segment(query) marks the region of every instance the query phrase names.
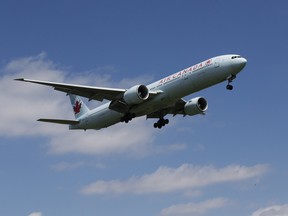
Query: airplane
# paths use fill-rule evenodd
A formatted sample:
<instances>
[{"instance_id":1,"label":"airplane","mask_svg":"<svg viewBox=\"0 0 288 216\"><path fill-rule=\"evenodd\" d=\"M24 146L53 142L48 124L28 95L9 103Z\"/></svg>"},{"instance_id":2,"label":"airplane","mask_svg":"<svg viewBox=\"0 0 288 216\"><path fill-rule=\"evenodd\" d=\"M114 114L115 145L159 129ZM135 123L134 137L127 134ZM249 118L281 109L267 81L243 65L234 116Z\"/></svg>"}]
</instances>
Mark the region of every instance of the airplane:
<instances>
[{"instance_id":1,"label":"airplane","mask_svg":"<svg viewBox=\"0 0 288 216\"><path fill-rule=\"evenodd\" d=\"M175 73L148 85L138 84L128 89L112 88L107 88L91 86L61 83L20 78L14 80L39 84L53 87L57 91L65 92L69 96L75 115L75 120L59 119L38 119L38 121L68 125L70 130L80 129L82 130L93 129L97 130L111 126L120 122L127 123L137 117L144 116L148 119L153 118L159 119L154 124L154 128L161 128L170 122L163 117L169 114L175 115L191 116L199 114L205 114L208 108L208 101L203 97L195 97L185 102L184 97L227 80L227 90L233 90L232 82L240 71L245 67L247 60L239 55L235 54L230 54L213 57ZM109 102L91 110L87 106L79 96L98 101L108 100Z\"/></svg>"}]
</instances>

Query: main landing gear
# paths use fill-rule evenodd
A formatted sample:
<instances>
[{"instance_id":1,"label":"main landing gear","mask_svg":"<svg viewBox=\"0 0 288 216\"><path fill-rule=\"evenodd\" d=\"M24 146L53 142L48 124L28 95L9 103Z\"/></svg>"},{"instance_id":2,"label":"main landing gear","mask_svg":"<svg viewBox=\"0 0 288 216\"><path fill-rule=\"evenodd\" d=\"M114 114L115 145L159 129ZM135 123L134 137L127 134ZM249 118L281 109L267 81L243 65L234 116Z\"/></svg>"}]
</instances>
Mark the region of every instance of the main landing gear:
<instances>
[{"instance_id":1,"label":"main landing gear","mask_svg":"<svg viewBox=\"0 0 288 216\"><path fill-rule=\"evenodd\" d=\"M167 119L161 118L155 123L154 124L154 128L159 128L160 129L164 126L169 123L169 120Z\"/></svg>"},{"instance_id":2,"label":"main landing gear","mask_svg":"<svg viewBox=\"0 0 288 216\"><path fill-rule=\"evenodd\" d=\"M231 74L228 78L227 76L228 83L226 87L227 90L233 90L233 86L229 83L233 83L232 82L236 77L236 75Z\"/></svg>"},{"instance_id":3,"label":"main landing gear","mask_svg":"<svg viewBox=\"0 0 288 216\"><path fill-rule=\"evenodd\" d=\"M122 117L121 117L120 121L123 122L127 123L132 120L132 119L136 117L135 113L127 113Z\"/></svg>"}]
</instances>

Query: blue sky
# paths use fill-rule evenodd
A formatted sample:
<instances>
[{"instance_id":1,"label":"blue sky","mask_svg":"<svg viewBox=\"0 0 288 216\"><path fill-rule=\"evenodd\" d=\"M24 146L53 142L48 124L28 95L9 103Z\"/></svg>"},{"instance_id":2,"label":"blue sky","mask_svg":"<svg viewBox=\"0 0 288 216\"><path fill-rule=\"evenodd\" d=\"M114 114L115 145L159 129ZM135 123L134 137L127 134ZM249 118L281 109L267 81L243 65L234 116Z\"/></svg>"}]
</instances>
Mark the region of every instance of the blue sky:
<instances>
[{"instance_id":1,"label":"blue sky","mask_svg":"<svg viewBox=\"0 0 288 216\"><path fill-rule=\"evenodd\" d=\"M140 215L170 216L195 215L213 216L218 215L253 216L288 215L287 124L287 78L286 51L288 47L287 11L288 5L287 1L185 1L63 1L25 1L5 0L0 2L0 99L1 103L0 144L0 215L54 216L61 215ZM72 118L72 111L68 97L47 87L11 81L19 77L102 86L127 88L138 83L146 84L211 57L231 53L240 54L248 60L247 66L234 82L234 91L227 91L225 82L187 97L205 96L209 103L209 108L206 116L185 117L170 117L170 124L161 130L154 130L152 120L135 119L129 124L120 124L101 131L68 131L66 127L35 122L39 117ZM90 102L88 107L93 108L100 103Z\"/></svg>"}]
</instances>

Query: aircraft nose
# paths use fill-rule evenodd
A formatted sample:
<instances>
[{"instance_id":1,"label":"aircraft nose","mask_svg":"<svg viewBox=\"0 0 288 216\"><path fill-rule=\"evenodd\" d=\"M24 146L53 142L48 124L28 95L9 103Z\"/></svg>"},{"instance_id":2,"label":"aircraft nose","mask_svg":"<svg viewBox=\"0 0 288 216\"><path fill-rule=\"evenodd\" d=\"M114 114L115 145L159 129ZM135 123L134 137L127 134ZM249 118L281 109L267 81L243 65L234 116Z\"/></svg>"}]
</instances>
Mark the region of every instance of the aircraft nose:
<instances>
[{"instance_id":1,"label":"aircraft nose","mask_svg":"<svg viewBox=\"0 0 288 216\"><path fill-rule=\"evenodd\" d=\"M234 62L232 67L236 70L240 72L246 65L247 64L247 60L245 58L241 57L240 58L234 59Z\"/></svg>"},{"instance_id":2,"label":"aircraft nose","mask_svg":"<svg viewBox=\"0 0 288 216\"><path fill-rule=\"evenodd\" d=\"M240 70L240 71L246 66L247 62L247 60L246 59L242 57L243 58L239 58L238 66Z\"/></svg>"},{"instance_id":3,"label":"aircraft nose","mask_svg":"<svg viewBox=\"0 0 288 216\"><path fill-rule=\"evenodd\" d=\"M242 57L240 60L239 65L242 66L243 69L246 65L247 63L247 60L246 59Z\"/></svg>"}]
</instances>

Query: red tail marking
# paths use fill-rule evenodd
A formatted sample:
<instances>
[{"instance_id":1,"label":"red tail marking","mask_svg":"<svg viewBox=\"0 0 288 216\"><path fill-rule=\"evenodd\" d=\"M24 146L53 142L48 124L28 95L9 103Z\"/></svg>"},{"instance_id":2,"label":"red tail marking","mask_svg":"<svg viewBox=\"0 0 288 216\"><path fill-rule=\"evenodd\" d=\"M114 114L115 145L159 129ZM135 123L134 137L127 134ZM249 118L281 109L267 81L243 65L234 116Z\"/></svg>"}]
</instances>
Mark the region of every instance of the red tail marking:
<instances>
[{"instance_id":1,"label":"red tail marking","mask_svg":"<svg viewBox=\"0 0 288 216\"><path fill-rule=\"evenodd\" d=\"M81 108L81 102L77 101L76 102L75 106L73 106L74 112L76 114L78 114L80 112Z\"/></svg>"}]
</instances>

